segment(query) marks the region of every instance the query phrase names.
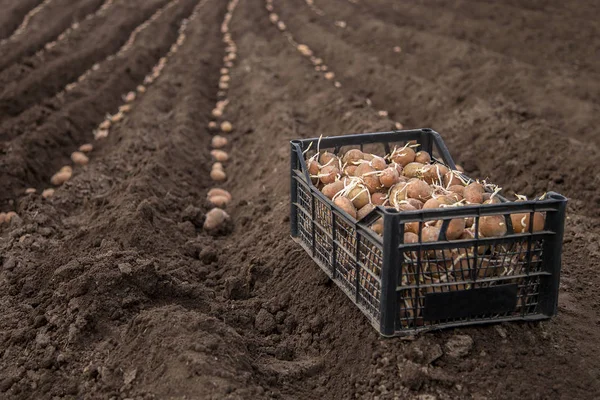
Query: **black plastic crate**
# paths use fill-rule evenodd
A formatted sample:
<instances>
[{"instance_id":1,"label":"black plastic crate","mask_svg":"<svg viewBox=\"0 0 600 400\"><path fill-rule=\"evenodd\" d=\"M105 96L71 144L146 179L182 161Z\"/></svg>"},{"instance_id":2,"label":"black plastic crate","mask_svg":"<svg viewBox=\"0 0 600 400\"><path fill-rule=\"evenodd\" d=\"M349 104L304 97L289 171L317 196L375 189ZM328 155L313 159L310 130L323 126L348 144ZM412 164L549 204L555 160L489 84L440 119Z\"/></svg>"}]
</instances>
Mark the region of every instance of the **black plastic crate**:
<instances>
[{"instance_id":1,"label":"black plastic crate","mask_svg":"<svg viewBox=\"0 0 600 400\"><path fill-rule=\"evenodd\" d=\"M454 170L455 164L439 134L431 129L414 130L352 135L291 141L291 235L311 256L326 274L338 285L369 319L376 330L387 337L443 328L504 321L546 319L556 314L565 213L567 198L551 191L541 200L510 202L499 196L502 203L399 212L394 209L379 206L359 222L336 206L312 184L304 158L304 152L317 149L338 153L356 147L380 155L389 154L394 145L414 141L431 154L434 161L440 162ZM444 219L439 239L434 242L423 242L419 232L419 243L404 244L405 224L418 222L420 232L424 222ZM451 219L474 217L475 239L446 240L445 231ZM486 238L478 236L479 219L488 215L503 215L508 230L505 236ZM516 213L528 213L532 222L535 212L545 215L544 229L535 232L531 222L529 232L515 233L510 216ZM369 227L383 218L383 236L378 235Z\"/></svg>"}]
</instances>

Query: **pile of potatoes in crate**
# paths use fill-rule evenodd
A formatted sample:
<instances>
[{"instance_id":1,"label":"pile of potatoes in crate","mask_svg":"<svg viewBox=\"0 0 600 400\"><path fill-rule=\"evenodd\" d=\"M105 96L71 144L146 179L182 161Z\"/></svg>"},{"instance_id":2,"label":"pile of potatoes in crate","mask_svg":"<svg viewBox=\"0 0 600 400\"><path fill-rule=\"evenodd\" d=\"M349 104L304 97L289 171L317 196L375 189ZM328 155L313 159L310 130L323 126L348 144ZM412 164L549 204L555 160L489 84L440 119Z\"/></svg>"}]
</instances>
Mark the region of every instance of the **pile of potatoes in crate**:
<instances>
[{"instance_id":1,"label":"pile of potatoes in crate","mask_svg":"<svg viewBox=\"0 0 600 400\"><path fill-rule=\"evenodd\" d=\"M326 151L317 152L305 160L312 181L322 193L353 218L359 220L367 215L378 205L394 208L399 211L465 206L466 205L495 203L500 201L497 195L501 188L488 183L470 180L463 175L460 166L453 170L434 160L427 151L418 151L418 144L409 143L404 146L394 148L389 154L382 156L364 152L358 149L351 149L339 155ZM469 239L475 236L474 218L457 218L451 220L444 235L449 240ZM482 216L479 221L479 237L496 237L503 236L508 232L504 217L500 215ZM421 233L423 242L438 241L443 220L424 222ZM511 215L511 220L515 233L530 232L530 213L516 213ZM418 243L419 222L405 223L404 243ZM541 231L544 226L544 216L540 213L534 213L533 231ZM383 232L383 220L378 220L371 228L381 236Z\"/></svg>"}]
</instances>

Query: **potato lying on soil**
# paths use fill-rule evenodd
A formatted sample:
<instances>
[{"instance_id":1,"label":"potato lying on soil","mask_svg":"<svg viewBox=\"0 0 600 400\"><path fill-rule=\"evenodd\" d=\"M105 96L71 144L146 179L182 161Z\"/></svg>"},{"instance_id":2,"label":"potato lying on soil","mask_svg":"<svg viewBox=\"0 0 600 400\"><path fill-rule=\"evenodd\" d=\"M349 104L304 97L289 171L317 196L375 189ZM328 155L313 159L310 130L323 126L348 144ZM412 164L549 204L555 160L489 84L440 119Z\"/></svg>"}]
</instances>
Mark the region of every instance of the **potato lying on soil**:
<instances>
[{"instance_id":1,"label":"potato lying on soil","mask_svg":"<svg viewBox=\"0 0 600 400\"><path fill-rule=\"evenodd\" d=\"M207 198L209 198L215 196L222 196L227 197L231 202L232 197L230 193L226 190L218 188L211 188L207 194Z\"/></svg>"},{"instance_id":2,"label":"potato lying on soil","mask_svg":"<svg viewBox=\"0 0 600 400\"><path fill-rule=\"evenodd\" d=\"M216 149L211 151L211 155L215 161L222 162L228 161L229 158L228 153L222 150L216 150Z\"/></svg>"},{"instance_id":3,"label":"potato lying on soil","mask_svg":"<svg viewBox=\"0 0 600 400\"><path fill-rule=\"evenodd\" d=\"M54 185L59 186L71 179L72 175L72 171L71 167L63 167L62 169L51 177L51 183Z\"/></svg>"},{"instance_id":4,"label":"potato lying on soil","mask_svg":"<svg viewBox=\"0 0 600 400\"><path fill-rule=\"evenodd\" d=\"M230 216L226 212L219 208L214 208L207 213L205 221L203 226L206 231L211 232L217 232L225 227L226 223L230 220Z\"/></svg>"},{"instance_id":5,"label":"potato lying on soil","mask_svg":"<svg viewBox=\"0 0 600 400\"><path fill-rule=\"evenodd\" d=\"M212 138L211 143L212 147L216 149L219 149L224 147L228 144L228 140L226 138L219 135L217 135Z\"/></svg>"},{"instance_id":6,"label":"potato lying on soil","mask_svg":"<svg viewBox=\"0 0 600 400\"><path fill-rule=\"evenodd\" d=\"M84 166L88 164L89 162L89 158L82 152L78 151L71 153L71 160L77 165Z\"/></svg>"},{"instance_id":7,"label":"potato lying on soil","mask_svg":"<svg viewBox=\"0 0 600 400\"><path fill-rule=\"evenodd\" d=\"M233 129L233 127L231 123L227 121L223 121L225 122L222 122L220 127L222 132L228 133L232 131Z\"/></svg>"},{"instance_id":8,"label":"potato lying on soil","mask_svg":"<svg viewBox=\"0 0 600 400\"><path fill-rule=\"evenodd\" d=\"M226 208L229 203L231 199L225 196L217 195L216 195L209 197L208 200L213 206L220 208Z\"/></svg>"},{"instance_id":9,"label":"potato lying on soil","mask_svg":"<svg viewBox=\"0 0 600 400\"><path fill-rule=\"evenodd\" d=\"M79 151L84 153L88 153L92 151L93 149L93 145L89 143L85 144L84 144L79 147Z\"/></svg>"},{"instance_id":10,"label":"potato lying on soil","mask_svg":"<svg viewBox=\"0 0 600 400\"><path fill-rule=\"evenodd\" d=\"M226 179L226 175L225 171L221 168L213 166L212 171L211 169L210 175L211 179L218 182L223 181Z\"/></svg>"}]
</instances>

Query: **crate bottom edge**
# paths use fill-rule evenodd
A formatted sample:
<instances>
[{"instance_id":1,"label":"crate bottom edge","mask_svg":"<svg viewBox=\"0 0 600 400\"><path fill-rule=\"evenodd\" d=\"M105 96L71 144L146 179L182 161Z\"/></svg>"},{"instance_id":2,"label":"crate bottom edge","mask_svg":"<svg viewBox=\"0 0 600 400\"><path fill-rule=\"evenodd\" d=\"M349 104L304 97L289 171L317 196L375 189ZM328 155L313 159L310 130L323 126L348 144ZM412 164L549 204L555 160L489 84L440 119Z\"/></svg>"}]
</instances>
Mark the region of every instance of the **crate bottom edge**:
<instances>
[{"instance_id":1,"label":"crate bottom edge","mask_svg":"<svg viewBox=\"0 0 600 400\"><path fill-rule=\"evenodd\" d=\"M357 303L353 297L349 295L347 289L339 279L333 277L333 273L318 259L311 255L311 249L298 237L291 236L291 238L305 250L307 254L332 281L340 288L342 292L361 312L367 319L373 327L382 337L389 338L405 336L413 336L423 332L436 331L454 328L467 327L473 327L479 325L486 325L504 322L518 321L527 322L534 322L551 319L553 315L537 314L532 314L525 316L515 316L503 317L486 320L474 320L413 328L400 331L396 331L392 334L383 334L380 329L379 322L371 317L365 307Z\"/></svg>"}]
</instances>

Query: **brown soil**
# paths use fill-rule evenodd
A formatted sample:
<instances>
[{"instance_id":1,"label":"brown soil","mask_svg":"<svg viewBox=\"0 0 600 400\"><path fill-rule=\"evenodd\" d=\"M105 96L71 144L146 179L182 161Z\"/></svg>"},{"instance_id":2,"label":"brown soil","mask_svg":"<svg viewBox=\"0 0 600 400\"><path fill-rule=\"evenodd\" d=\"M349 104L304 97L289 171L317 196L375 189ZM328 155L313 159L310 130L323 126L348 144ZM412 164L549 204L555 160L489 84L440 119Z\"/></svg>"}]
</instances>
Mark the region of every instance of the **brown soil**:
<instances>
[{"instance_id":1,"label":"brown soil","mask_svg":"<svg viewBox=\"0 0 600 400\"><path fill-rule=\"evenodd\" d=\"M12 0L0 0L0 9L3 11L0 15L0 40L10 37L19 26L28 12L29 12L41 3L43 0L24 0L16 2Z\"/></svg>"},{"instance_id":2,"label":"brown soil","mask_svg":"<svg viewBox=\"0 0 600 400\"><path fill-rule=\"evenodd\" d=\"M210 133L205 129L215 103L224 47L220 30L227 3L208 0L188 27L186 43L171 58L159 80L135 103L133 111L93 150L89 166L75 168L75 176L48 200L23 193L27 187L47 188L49 177L69 160L70 153L92 138L92 129L122 103L121 96L137 86L177 38L179 23L191 13L198 0L180 0L140 33L129 51L113 57L135 28L166 4L166 0L116 2L104 15L85 20L75 33L41 56L22 52L0 74L0 211L16 210L20 217L0 231L0 399L86 398L343 399L351 398L480 399L592 399L600 397L600 337L599 292L600 176L592 171L600 159L599 74L600 25L590 16L599 13L596 1L553 1L399 2L384 0L313 0L324 15L315 14L303 0L275 1L275 10L298 42L307 44L332 69L343 86L335 89L271 24L263 0L241 0L230 23L238 49L226 116L236 127L230 138L227 188L232 194L232 230L214 238L202 230L203 215L209 210ZM558 317L538 324L515 323L429 333L410 340L380 338L353 304L325 276L302 249L289 239L289 139L388 130L399 120L408 128L432 127L441 133L455 158L471 176L486 177L511 192L533 195L555 190L569 197ZM77 7L44 11L57 25L31 25L32 33L18 39L22 49L40 49L71 24L58 22L91 14L100 2L80 1ZM445 345L459 334L474 340L468 355L454 358ZM71 92L60 92L96 63L100 66ZM16 9L5 20L16 28L27 10ZM389 110L390 118L377 117L375 110ZM333 25L343 19L346 29Z\"/></svg>"}]
</instances>

